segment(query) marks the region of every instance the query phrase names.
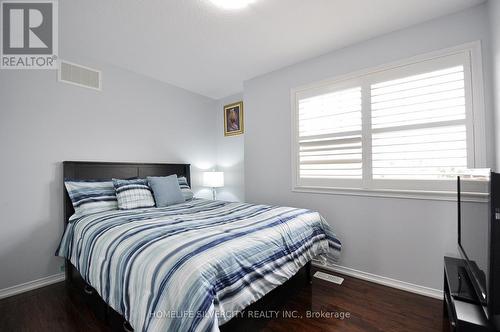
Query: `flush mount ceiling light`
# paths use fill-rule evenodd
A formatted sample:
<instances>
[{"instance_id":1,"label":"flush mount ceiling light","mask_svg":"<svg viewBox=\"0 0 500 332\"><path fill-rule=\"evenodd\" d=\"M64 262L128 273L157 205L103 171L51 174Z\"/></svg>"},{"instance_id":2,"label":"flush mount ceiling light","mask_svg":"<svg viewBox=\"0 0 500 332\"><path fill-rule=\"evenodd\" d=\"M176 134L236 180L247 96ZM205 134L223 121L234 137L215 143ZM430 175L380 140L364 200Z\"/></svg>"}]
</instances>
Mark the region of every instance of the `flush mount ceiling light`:
<instances>
[{"instance_id":1,"label":"flush mount ceiling light","mask_svg":"<svg viewBox=\"0 0 500 332\"><path fill-rule=\"evenodd\" d=\"M223 9L232 10L242 9L247 7L252 3L256 1L254 0L209 0L215 5Z\"/></svg>"}]
</instances>

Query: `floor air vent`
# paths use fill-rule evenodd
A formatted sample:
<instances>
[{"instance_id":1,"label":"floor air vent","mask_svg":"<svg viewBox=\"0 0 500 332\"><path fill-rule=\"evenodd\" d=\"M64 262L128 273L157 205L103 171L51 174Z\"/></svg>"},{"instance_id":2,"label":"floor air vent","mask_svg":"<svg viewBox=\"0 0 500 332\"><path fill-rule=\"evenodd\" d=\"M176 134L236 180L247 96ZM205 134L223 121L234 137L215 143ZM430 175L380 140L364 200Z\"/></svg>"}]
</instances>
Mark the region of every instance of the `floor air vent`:
<instances>
[{"instance_id":1,"label":"floor air vent","mask_svg":"<svg viewBox=\"0 0 500 332\"><path fill-rule=\"evenodd\" d=\"M317 271L316 273L315 271L314 277L320 279L334 283L340 285L343 283L344 279L340 277L339 277L329 274L323 272Z\"/></svg>"},{"instance_id":2,"label":"floor air vent","mask_svg":"<svg viewBox=\"0 0 500 332\"><path fill-rule=\"evenodd\" d=\"M97 70L87 67L65 61L61 61L58 74L58 80L61 82L92 89L101 91L101 72Z\"/></svg>"}]
</instances>

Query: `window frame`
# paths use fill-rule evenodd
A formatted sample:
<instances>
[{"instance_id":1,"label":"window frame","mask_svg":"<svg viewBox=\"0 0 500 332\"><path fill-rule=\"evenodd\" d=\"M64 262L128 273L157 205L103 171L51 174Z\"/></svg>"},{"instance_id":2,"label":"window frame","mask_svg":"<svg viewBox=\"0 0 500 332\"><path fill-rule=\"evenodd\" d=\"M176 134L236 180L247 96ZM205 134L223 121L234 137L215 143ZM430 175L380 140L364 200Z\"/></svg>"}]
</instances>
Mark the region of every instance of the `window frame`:
<instances>
[{"instance_id":1,"label":"window frame","mask_svg":"<svg viewBox=\"0 0 500 332\"><path fill-rule=\"evenodd\" d=\"M486 151L484 89L482 57L480 40L424 54L372 68L361 70L303 86L291 89L291 100L292 120L291 129L292 153L291 157L292 169L292 192L303 192L365 196L445 200L456 200L456 180L372 180L371 155L371 142L372 138L370 89L372 84L404 76L405 70L410 75L414 74L416 67L431 71L441 63L448 65L450 59L460 61L460 65L464 65L466 100L467 162L469 168L486 168ZM320 181L303 180L299 179L299 138L298 101L306 96L319 95L318 91L333 91L355 86L362 86L362 163L363 175L361 180L327 179L316 179ZM485 201L485 194L471 191L465 194L466 199L473 201Z\"/></svg>"}]
</instances>

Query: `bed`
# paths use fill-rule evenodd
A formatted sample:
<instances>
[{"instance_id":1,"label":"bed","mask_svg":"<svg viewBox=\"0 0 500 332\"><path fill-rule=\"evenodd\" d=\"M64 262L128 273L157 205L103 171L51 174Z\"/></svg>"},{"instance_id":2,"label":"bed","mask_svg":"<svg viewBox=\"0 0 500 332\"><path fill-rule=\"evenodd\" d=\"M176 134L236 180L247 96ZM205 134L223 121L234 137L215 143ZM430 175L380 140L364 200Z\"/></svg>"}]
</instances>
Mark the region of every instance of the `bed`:
<instances>
[{"instance_id":1,"label":"bed","mask_svg":"<svg viewBox=\"0 0 500 332\"><path fill-rule=\"evenodd\" d=\"M342 246L329 226L318 213L310 210L286 207L196 199L162 208L106 211L72 219L72 207L65 193L65 231L56 254L67 259L67 279L71 281L75 269L87 287L91 287L106 304L124 318L135 331L219 331L219 326L229 321L245 308L288 280L320 254L336 257ZM97 179L176 175L185 176L190 181L189 164L145 164L64 162L64 177L75 179Z\"/></svg>"}]
</instances>

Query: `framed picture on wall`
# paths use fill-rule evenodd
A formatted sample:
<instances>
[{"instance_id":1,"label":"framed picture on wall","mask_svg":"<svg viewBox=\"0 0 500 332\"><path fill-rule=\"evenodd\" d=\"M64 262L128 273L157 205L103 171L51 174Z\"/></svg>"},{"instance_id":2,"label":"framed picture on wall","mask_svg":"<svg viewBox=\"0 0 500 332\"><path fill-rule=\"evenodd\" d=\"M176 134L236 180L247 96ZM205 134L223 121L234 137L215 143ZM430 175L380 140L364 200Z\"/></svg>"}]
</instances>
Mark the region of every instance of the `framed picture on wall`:
<instances>
[{"instance_id":1,"label":"framed picture on wall","mask_svg":"<svg viewBox=\"0 0 500 332\"><path fill-rule=\"evenodd\" d=\"M224 106L224 136L231 136L243 134L244 130L243 102L241 101L239 102L230 104Z\"/></svg>"}]
</instances>

